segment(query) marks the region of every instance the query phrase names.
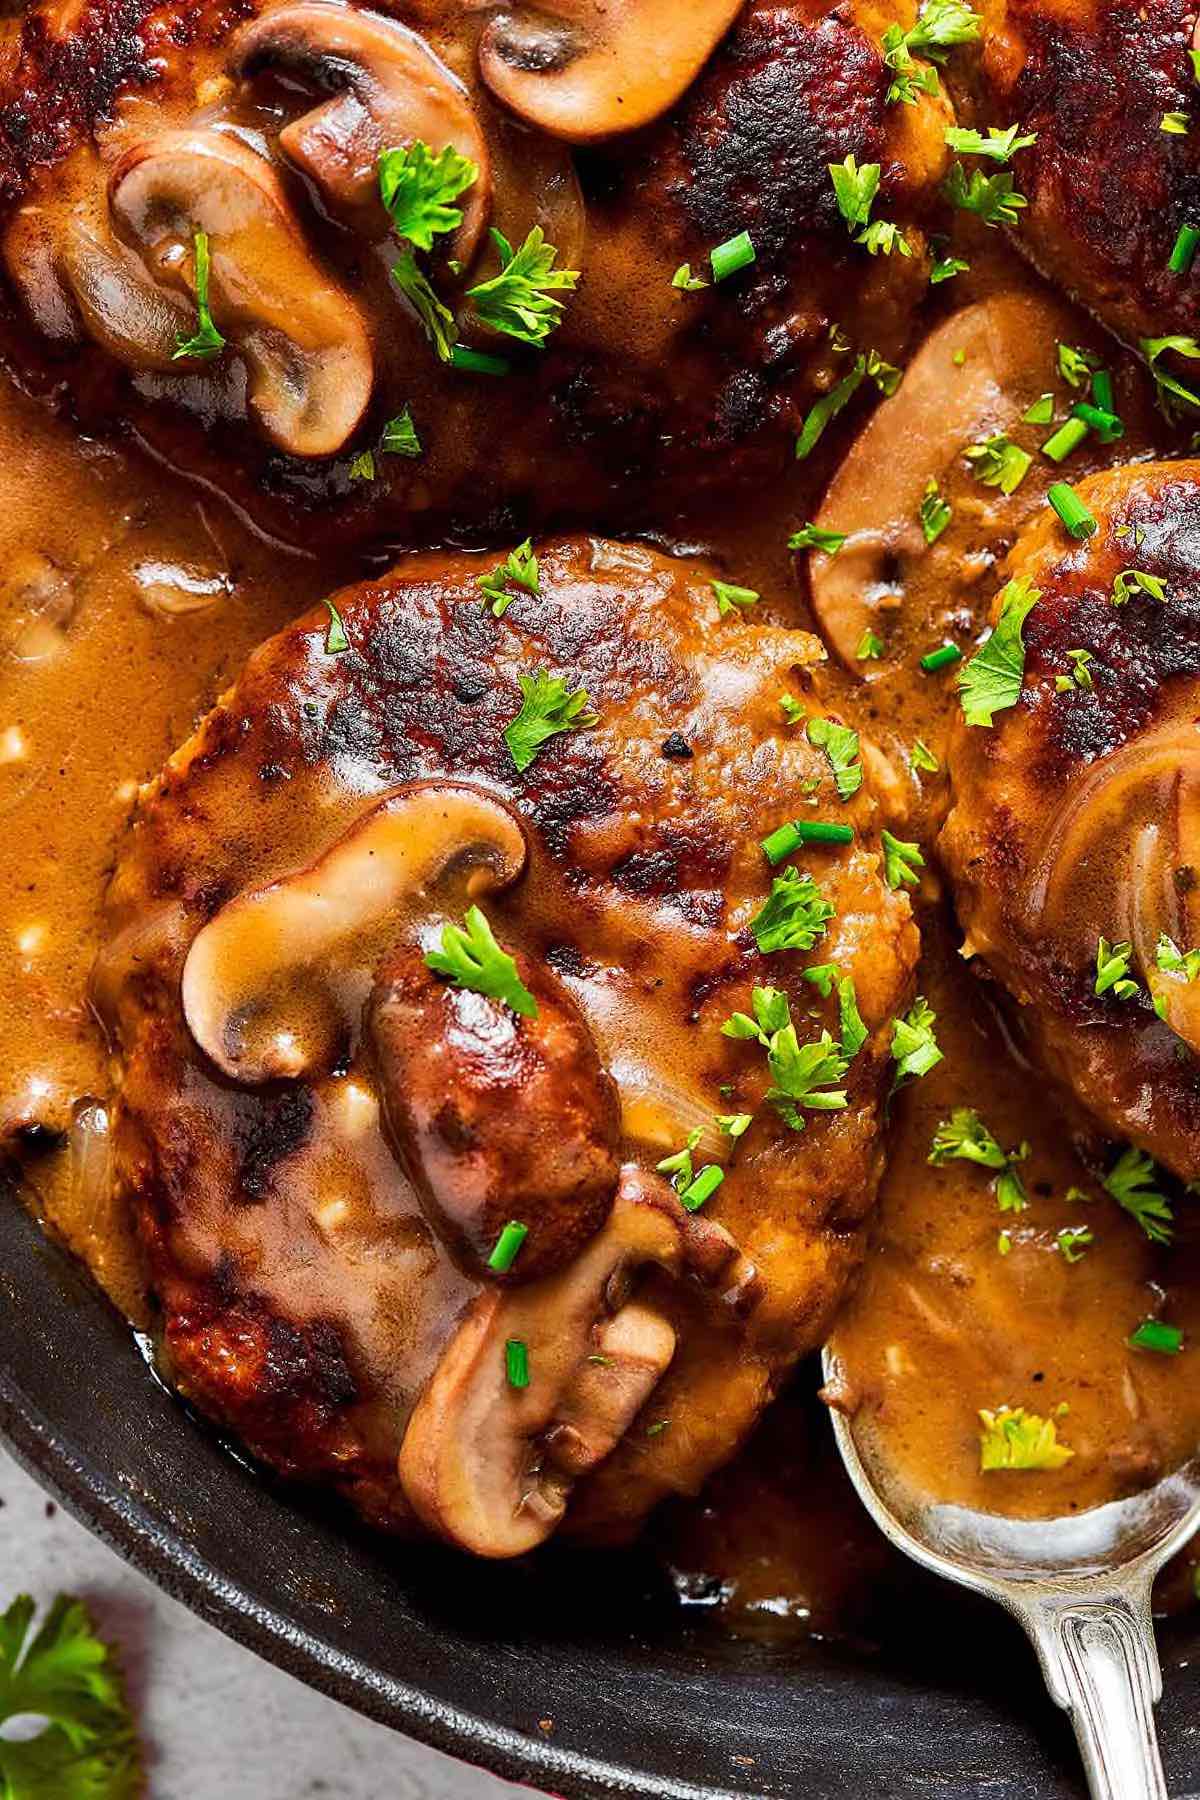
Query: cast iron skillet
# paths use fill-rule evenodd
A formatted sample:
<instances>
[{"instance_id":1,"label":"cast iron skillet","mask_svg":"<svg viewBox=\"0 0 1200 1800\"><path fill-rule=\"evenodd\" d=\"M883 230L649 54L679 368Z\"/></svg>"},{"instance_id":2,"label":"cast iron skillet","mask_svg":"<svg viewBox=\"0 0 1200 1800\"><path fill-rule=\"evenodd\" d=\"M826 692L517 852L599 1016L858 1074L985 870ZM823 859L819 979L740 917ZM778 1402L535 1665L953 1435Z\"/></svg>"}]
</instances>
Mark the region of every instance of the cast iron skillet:
<instances>
[{"instance_id":1,"label":"cast iron skillet","mask_svg":"<svg viewBox=\"0 0 1200 1800\"><path fill-rule=\"evenodd\" d=\"M447 1752L572 1799L789 1795L809 1800L968 1800L1053 1800L1082 1794L1070 1734L1044 1695L1025 1642L994 1610L946 1610L935 1593L921 1589L896 1638L873 1656L822 1643L785 1651L731 1642L691 1612L681 1613L654 1567L632 1555L552 1555L525 1568L485 1568L441 1552L377 1542L336 1513L281 1492L201 1429L154 1379L128 1330L73 1260L47 1241L16 1200L0 1195L0 1429L19 1458L84 1524L165 1589L264 1657L353 1707ZM1200 1789L1200 1696L1186 1663L1200 1648L1200 1627L1165 1636L1162 1733L1172 1793Z\"/></svg>"}]
</instances>

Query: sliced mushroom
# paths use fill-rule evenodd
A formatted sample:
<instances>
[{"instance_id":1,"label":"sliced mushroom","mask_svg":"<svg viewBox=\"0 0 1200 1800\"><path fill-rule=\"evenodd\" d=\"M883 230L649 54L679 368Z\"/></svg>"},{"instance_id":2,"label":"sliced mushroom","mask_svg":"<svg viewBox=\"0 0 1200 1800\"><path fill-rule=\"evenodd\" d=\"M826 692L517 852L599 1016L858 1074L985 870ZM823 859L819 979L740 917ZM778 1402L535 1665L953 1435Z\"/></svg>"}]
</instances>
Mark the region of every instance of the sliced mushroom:
<instances>
[{"instance_id":1,"label":"sliced mushroom","mask_svg":"<svg viewBox=\"0 0 1200 1800\"><path fill-rule=\"evenodd\" d=\"M706 1283L728 1281L731 1268L737 1272L727 1291L751 1292L758 1280L726 1232L711 1222L689 1217L670 1188L658 1178L627 1165L608 1224L567 1269L540 1282L514 1289L489 1291L476 1300L451 1341L408 1423L398 1468L406 1496L426 1526L459 1547L493 1559L520 1555L548 1538L563 1516L572 1484L612 1451L653 1391L675 1352L675 1332L667 1319L646 1302L628 1296L637 1273L651 1263L678 1277L690 1266ZM525 1345L530 1383L523 1389L510 1385L506 1368L506 1346L515 1340Z\"/></svg>"},{"instance_id":2,"label":"sliced mushroom","mask_svg":"<svg viewBox=\"0 0 1200 1800\"><path fill-rule=\"evenodd\" d=\"M849 670L868 678L882 666L857 659L864 632L879 626L881 613L900 603L904 562L928 553L918 519L928 479L945 481L947 472L960 467L963 447L1014 427L1032 401L1055 384L1054 345L1072 329L1062 310L1040 300L1015 293L999 293L954 315L931 334L907 368L899 389L879 407L854 442L830 484L816 521L818 527L847 535L838 555L812 557L810 573L813 608L827 643ZM978 488L1002 506L1006 532L1019 524L1024 510L1040 501L1032 483L1012 496Z\"/></svg>"},{"instance_id":3,"label":"sliced mushroom","mask_svg":"<svg viewBox=\"0 0 1200 1800\"><path fill-rule=\"evenodd\" d=\"M518 954L517 971L537 1003L537 1017L521 1017L500 1001L446 984L427 967L417 946L404 946L381 968L366 1027L374 1055L389 1134L435 1228L476 1273L481 1273L507 1219L522 1220L529 1232L506 1280L529 1281L567 1263L603 1223L611 1207L619 1172L620 1111L616 1087L602 1065L588 1026L568 991L553 975Z\"/></svg>"},{"instance_id":4,"label":"sliced mushroom","mask_svg":"<svg viewBox=\"0 0 1200 1800\"><path fill-rule=\"evenodd\" d=\"M117 231L137 250L157 284L194 294L193 240L197 229L208 233L211 262L210 301L216 325L228 336L249 367L249 402L270 439L297 457L334 455L355 429L369 402L373 379L372 350L363 320L351 297L328 280L310 252L275 172L265 159L228 134L199 130L161 133L133 146L113 169L109 189L110 210Z\"/></svg>"},{"instance_id":5,"label":"sliced mushroom","mask_svg":"<svg viewBox=\"0 0 1200 1800\"><path fill-rule=\"evenodd\" d=\"M473 254L487 220L492 192L487 146L467 91L417 34L398 22L319 0L304 0L269 11L243 28L232 41L229 66L234 75L250 78L267 69L281 69L320 90L333 91L332 97L284 128L278 141L285 156L316 183L335 210L355 214L378 201L377 168L381 151L421 140L436 152L449 145L476 164L480 175L459 201L464 219L454 241L454 254L466 264Z\"/></svg>"},{"instance_id":6,"label":"sliced mushroom","mask_svg":"<svg viewBox=\"0 0 1200 1800\"><path fill-rule=\"evenodd\" d=\"M525 121L569 142L588 143L644 126L670 108L686 90L741 9L742 0L694 0L690 6L675 0L552 0L543 8L520 6L495 12L480 39L480 70L491 91Z\"/></svg>"},{"instance_id":7,"label":"sliced mushroom","mask_svg":"<svg viewBox=\"0 0 1200 1800\"><path fill-rule=\"evenodd\" d=\"M434 908L430 890L454 872L468 871L467 894L512 884L524 870L527 846L512 813L485 793L460 784L431 782L414 785L381 801L309 867L245 893L226 904L193 940L183 969L182 992L185 1017L198 1046L228 1075L247 1084L329 1068L350 1020L362 1002L386 934L394 942L397 918Z\"/></svg>"}]
</instances>

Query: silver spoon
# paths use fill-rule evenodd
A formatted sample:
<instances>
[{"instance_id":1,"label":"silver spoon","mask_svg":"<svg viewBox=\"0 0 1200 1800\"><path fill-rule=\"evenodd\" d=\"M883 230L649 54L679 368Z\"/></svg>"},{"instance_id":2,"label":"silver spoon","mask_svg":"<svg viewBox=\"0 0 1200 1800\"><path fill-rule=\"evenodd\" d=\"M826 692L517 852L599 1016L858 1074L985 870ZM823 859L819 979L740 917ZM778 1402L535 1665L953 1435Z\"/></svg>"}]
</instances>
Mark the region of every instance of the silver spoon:
<instances>
[{"instance_id":1,"label":"silver spoon","mask_svg":"<svg viewBox=\"0 0 1200 1800\"><path fill-rule=\"evenodd\" d=\"M852 1419L831 1408L835 1438L853 1485L871 1517L892 1543L930 1571L997 1601L1022 1625L1033 1643L1051 1698L1070 1714L1094 1800L1168 1800L1152 1711L1163 1689L1150 1609L1152 1581L1163 1565L1200 1528L1200 1458L1138 1495L1072 1516L1038 1521L1011 1520L954 1505L928 1501L907 1491L882 1457L856 1438ZM827 1348L823 1358L826 1383L837 1386L837 1356Z\"/></svg>"}]
</instances>

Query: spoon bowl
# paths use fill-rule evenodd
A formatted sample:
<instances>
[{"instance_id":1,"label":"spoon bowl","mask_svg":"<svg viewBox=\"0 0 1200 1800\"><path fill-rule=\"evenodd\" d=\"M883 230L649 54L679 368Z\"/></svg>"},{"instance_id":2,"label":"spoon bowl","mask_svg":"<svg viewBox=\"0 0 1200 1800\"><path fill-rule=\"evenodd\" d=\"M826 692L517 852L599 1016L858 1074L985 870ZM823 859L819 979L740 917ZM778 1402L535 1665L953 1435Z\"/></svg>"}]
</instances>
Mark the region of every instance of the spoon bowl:
<instances>
[{"instance_id":1,"label":"spoon bowl","mask_svg":"<svg viewBox=\"0 0 1200 1800\"><path fill-rule=\"evenodd\" d=\"M895 1546L931 1572L997 1601L1021 1624L1032 1641L1051 1697L1070 1714L1094 1800L1168 1800L1152 1712L1163 1685L1151 1617L1151 1589L1157 1573L1200 1527L1200 1457L1134 1496L1069 1516L1031 1520L1013 1519L931 1499L908 1488L867 1433L855 1433L854 1418L833 1407L831 1415L836 1443L856 1492L873 1520ZM826 1384L837 1387L837 1355L827 1347L823 1359Z\"/></svg>"}]
</instances>

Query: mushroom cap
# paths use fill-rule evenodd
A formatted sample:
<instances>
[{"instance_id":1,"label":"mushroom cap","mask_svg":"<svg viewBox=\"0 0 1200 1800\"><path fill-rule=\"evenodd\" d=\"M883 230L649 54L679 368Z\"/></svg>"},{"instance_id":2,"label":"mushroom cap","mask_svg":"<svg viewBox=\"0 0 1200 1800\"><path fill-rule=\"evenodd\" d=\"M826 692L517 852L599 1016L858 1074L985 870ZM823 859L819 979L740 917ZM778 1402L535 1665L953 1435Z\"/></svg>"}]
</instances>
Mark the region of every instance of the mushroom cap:
<instances>
[{"instance_id":1,"label":"mushroom cap","mask_svg":"<svg viewBox=\"0 0 1200 1800\"><path fill-rule=\"evenodd\" d=\"M366 411L373 384L373 357L366 327L354 301L326 277L309 249L278 178L268 162L236 138L213 130L163 132L135 143L115 165L109 181L109 206L116 231L138 251L154 277L185 292L195 291L191 252L195 232L208 233L211 264L210 301L214 319L246 361L250 372L249 402L267 435L284 450L303 457L331 456L342 447Z\"/></svg>"},{"instance_id":2,"label":"mushroom cap","mask_svg":"<svg viewBox=\"0 0 1200 1800\"><path fill-rule=\"evenodd\" d=\"M491 173L487 143L466 89L417 33L397 21L322 0L303 0L271 9L243 27L230 42L229 69L247 79L266 69L280 68L318 88L334 90L330 98L283 128L278 141L285 156L316 183L336 211L357 215L369 206L379 213L377 173L382 151L422 140L435 152L448 145L477 164L479 176L459 201L464 217L454 239L454 254L465 264L471 260L487 222L491 204Z\"/></svg>"},{"instance_id":3,"label":"mushroom cap","mask_svg":"<svg viewBox=\"0 0 1200 1800\"><path fill-rule=\"evenodd\" d=\"M479 41L481 75L495 96L527 122L569 142L588 143L642 127L668 110L682 95L740 11L743 0L696 0L684 7L675 0L554 0L544 8L521 7L493 14Z\"/></svg>"},{"instance_id":4,"label":"mushroom cap","mask_svg":"<svg viewBox=\"0 0 1200 1800\"><path fill-rule=\"evenodd\" d=\"M381 800L309 866L236 896L199 931L189 950L181 979L184 1014L195 1042L225 1074L244 1083L295 1077L329 1067L370 982L384 934L394 937L398 921L428 916L431 890L452 873L472 872L475 886L509 885L525 866L526 848L520 825L500 802L464 783L415 783Z\"/></svg>"},{"instance_id":5,"label":"mushroom cap","mask_svg":"<svg viewBox=\"0 0 1200 1800\"><path fill-rule=\"evenodd\" d=\"M609 1214L619 1174L620 1117L616 1086L603 1068L586 1020L563 984L524 955L515 956L518 974L537 1002L537 1017L524 1018L484 994L447 985L427 967L417 947L403 946L382 966L367 1015L384 1113L394 1144L435 1228L476 1275L486 1271L487 1257L510 1218L528 1225L528 1234L506 1280L524 1282L544 1275L569 1261Z\"/></svg>"}]
</instances>

